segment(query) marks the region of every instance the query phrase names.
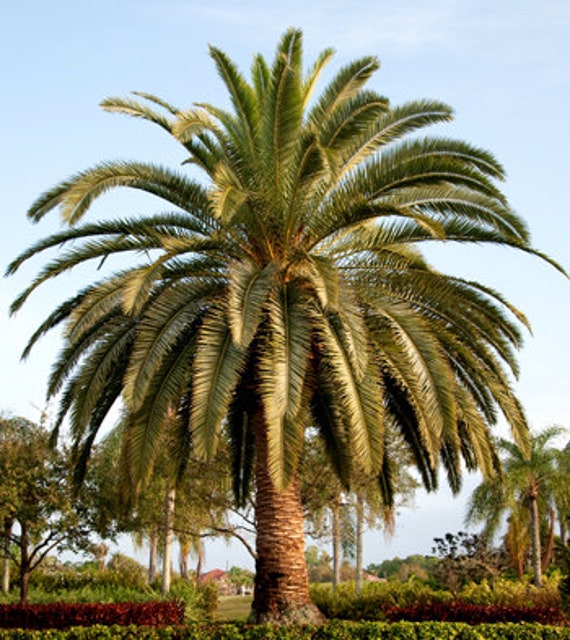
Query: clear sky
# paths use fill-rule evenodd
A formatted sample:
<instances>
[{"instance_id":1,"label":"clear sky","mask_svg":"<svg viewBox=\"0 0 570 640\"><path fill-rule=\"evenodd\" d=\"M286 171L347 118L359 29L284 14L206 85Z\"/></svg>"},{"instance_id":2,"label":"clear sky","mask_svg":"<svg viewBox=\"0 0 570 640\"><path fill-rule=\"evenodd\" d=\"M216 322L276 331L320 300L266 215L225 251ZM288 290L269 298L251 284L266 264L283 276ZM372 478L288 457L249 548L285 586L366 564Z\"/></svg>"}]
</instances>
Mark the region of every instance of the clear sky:
<instances>
[{"instance_id":1,"label":"clear sky","mask_svg":"<svg viewBox=\"0 0 570 640\"><path fill-rule=\"evenodd\" d=\"M277 39L290 25L304 30L307 66L321 50L332 45L338 52L330 67L335 70L356 56L375 54L383 64L372 84L395 104L425 96L446 101L456 110L455 122L438 131L490 149L506 167L508 178L503 187L513 207L527 220L535 245L570 269L568 196L570 85L570 3L566 0L361 0L246 0L238 1L146 0L22 0L3 5L0 23L0 119L3 152L0 159L2 233L0 237L1 270L23 248L59 227L55 213L34 227L25 217L26 209L40 193L62 179L101 160L124 158L176 165L183 159L174 142L150 124L104 113L97 105L106 96L125 96L132 90L152 92L183 108L197 102L224 103L226 99L207 50L210 43L227 52L247 74L253 53L272 56ZM520 355L522 374L516 386L533 427L538 430L555 423L570 427L570 376L568 334L570 311L570 284L564 277L537 259L504 250L476 247L431 250L430 259L442 270L477 279L501 291L527 314L533 328ZM44 405L45 380L59 344L56 334L43 341L24 364L18 360L27 338L54 306L76 288L86 273L68 276L34 296L16 317L8 318L8 305L41 265L41 260L24 268L15 277L0 280L0 409L37 420ZM368 535L365 562L377 562L389 556L430 551L433 537L462 527L466 491L453 501L445 490L434 496L417 495L415 509L402 509L394 539L387 544L380 534ZM130 197L105 199L94 215L150 210L149 203ZM242 554L217 544L208 552L208 567L240 564ZM465 483L473 488L476 476Z\"/></svg>"}]
</instances>

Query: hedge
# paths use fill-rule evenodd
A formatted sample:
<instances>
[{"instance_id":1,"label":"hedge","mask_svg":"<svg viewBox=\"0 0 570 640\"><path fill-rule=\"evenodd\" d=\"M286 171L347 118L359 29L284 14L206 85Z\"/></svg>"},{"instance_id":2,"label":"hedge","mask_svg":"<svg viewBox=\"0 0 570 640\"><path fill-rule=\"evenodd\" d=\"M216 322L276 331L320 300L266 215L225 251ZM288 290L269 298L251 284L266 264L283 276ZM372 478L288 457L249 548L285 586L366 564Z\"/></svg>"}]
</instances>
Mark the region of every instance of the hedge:
<instances>
[{"instance_id":1,"label":"hedge","mask_svg":"<svg viewBox=\"0 0 570 640\"><path fill-rule=\"evenodd\" d=\"M66 630L0 630L0 640L113 640L139 639L146 640L570 640L570 627L557 627L526 623L488 624L472 626L462 623L424 622L398 622L394 623L376 622L346 622L334 621L319 627L278 627L262 625L257 626L232 624L198 624L174 627L106 626L79 627Z\"/></svg>"},{"instance_id":2,"label":"hedge","mask_svg":"<svg viewBox=\"0 0 570 640\"><path fill-rule=\"evenodd\" d=\"M106 604L84 603L71 604L67 603L60 603L25 605L0 605L0 628L49 629L65 629L71 627L86 627L94 625L173 625L182 624L184 620L185 608L183 601L178 600L136 603L128 602Z\"/></svg>"}]
</instances>

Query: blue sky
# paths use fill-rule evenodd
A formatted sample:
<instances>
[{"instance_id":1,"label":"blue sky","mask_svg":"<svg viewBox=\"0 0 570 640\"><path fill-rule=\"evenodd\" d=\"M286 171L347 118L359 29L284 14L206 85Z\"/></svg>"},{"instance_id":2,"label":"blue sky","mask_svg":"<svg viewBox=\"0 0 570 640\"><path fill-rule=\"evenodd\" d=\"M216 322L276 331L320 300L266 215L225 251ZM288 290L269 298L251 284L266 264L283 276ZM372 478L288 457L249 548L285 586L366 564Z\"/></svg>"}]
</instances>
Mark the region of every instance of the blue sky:
<instances>
[{"instance_id":1,"label":"blue sky","mask_svg":"<svg viewBox=\"0 0 570 640\"><path fill-rule=\"evenodd\" d=\"M41 192L72 173L105 159L128 158L176 165L183 159L178 149L162 132L143 122L105 113L96 105L108 95L126 96L130 90L150 91L183 108L201 100L219 104L226 100L208 53L209 43L227 52L246 73L253 54L259 51L271 57L277 39L289 25L304 29L307 66L323 48L333 46L338 52L330 67L334 70L359 55L377 54L383 65L372 84L395 104L424 96L444 100L456 110L455 122L437 131L490 149L506 167L508 178L503 187L513 206L528 222L535 246L551 255L569 269L568 170L570 87L570 4L565 0L392 1L388 0L239 1L129 0L22 0L4 5L0 27L2 155L1 163L3 229L0 244L3 270L9 260L35 240L59 228L56 214L33 226L25 217L26 208ZM520 355L522 374L516 386L534 429L556 423L570 427L570 352L567 339L570 311L570 286L564 277L537 259L500 249L452 247L429 251L431 261L442 270L477 279L503 292L526 313L534 329ZM87 274L72 274L35 295L15 318L8 318L8 304L40 267L40 262L25 266L15 277L0 280L0 409L37 420L44 406L45 380L59 344L56 334L43 341L24 364L18 360L27 338L56 302L69 294ZM366 562L376 562L391 555L430 551L433 537L461 527L466 493L453 501L445 490L435 496L418 495L415 508L402 510L394 540L387 545L378 533L367 546ZM126 195L102 201L93 215L151 211L152 203ZM234 564L235 550L216 545L210 553L208 565ZM472 487L477 477L466 481Z\"/></svg>"}]
</instances>

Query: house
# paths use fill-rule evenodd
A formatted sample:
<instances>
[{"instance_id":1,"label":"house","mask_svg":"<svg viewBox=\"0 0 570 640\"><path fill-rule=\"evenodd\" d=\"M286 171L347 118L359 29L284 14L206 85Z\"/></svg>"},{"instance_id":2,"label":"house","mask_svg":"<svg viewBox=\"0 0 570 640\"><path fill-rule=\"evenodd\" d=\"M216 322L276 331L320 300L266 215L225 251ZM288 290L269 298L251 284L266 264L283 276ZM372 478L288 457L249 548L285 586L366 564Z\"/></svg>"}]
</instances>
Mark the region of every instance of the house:
<instances>
[{"instance_id":1,"label":"house","mask_svg":"<svg viewBox=\"0 0 570 640\"><path fill-rule=\"evenodd\" d=\"M209 583L215 583L218 587L218 593L221 595L230 595L234 593L234 588L226 572L220 569L214 569L201 575L199 581L206 584Z\"/></svg>"}]
</instances>

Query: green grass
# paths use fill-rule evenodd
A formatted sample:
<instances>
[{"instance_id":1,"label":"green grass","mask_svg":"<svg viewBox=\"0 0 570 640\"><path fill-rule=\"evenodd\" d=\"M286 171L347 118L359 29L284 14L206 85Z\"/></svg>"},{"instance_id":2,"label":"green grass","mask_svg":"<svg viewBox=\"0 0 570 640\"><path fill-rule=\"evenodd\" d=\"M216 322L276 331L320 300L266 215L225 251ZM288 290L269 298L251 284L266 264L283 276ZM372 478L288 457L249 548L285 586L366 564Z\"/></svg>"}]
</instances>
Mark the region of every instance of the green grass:
<instances>
[{"instance_id":1,"label":"green grass","mask_svg":"<svg viewBox=\"0 0 570 640\"><path fill-rule=\"evenodd\" d=\"M247 596L220 596L219 598L218 607L215 616L217 620L230 622L243 621L247 620L249 615L252 601L252 595Z\"/></svg>"}]
</instances>

